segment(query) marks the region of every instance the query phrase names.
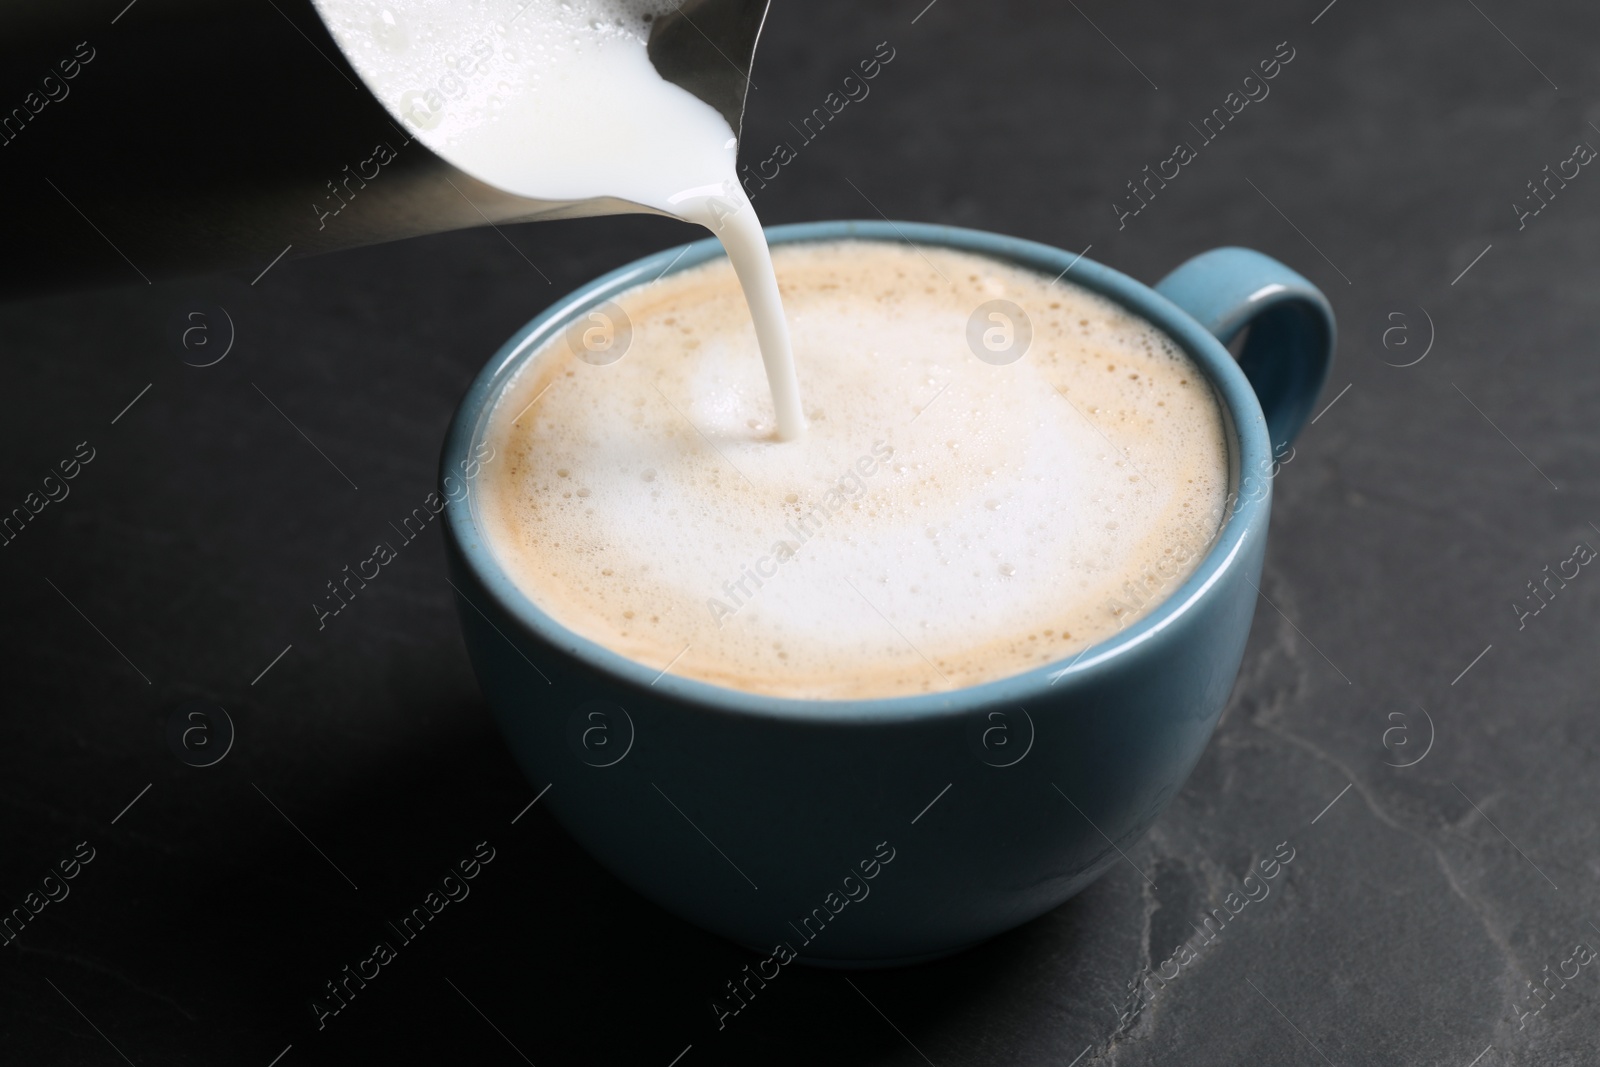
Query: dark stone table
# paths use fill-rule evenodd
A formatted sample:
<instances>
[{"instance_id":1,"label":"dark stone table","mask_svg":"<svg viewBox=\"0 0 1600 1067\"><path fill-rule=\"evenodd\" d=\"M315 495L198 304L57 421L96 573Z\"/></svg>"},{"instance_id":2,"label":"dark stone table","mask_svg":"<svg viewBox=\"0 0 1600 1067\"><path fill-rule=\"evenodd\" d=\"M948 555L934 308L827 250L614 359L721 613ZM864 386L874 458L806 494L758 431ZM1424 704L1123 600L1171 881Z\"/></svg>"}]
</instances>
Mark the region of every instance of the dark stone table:
<instances>
[{"instance_id":1,"label":"dark stone table","mask_svg":"<svg viewBox=\"0 0 1600 1067\"><path fill-rule=\"evenodd\" d=\"M766 222L886 215L993 229L1061 244L1147 280L1215 244L1245 243L1293 264L1327 290L1342 324L1339 364L1282 477L1260 605L1240 681L1208 753L1171 809L1105 878L1051 914L956 958L918 968L851 974L791 969L719 1032L706 1002L751 956L665 914L613 880L553 825L502 747L466 662L434 529L321 633L307 604L432 488L438 444L455 401L489 352L550 300L601 271L695 235L666 220L630 217L472 231L281 264L252 288L249 272L0 305L0 505L9 510L88 442L71 488L0 550L5 647L0 902L12 909L63 863L77 875L0 954L0 1060L21 1065L390 1063L701 1064L1581 1064L1600 1043L1600 928L1600 718L1595 715L1600 578L1583 570L1536 601L1528 586L1600 540L1595 287L1600 281L1600 179L1583 168L1546 204L1526 184L1600 139L1600 7L1573 3L1272 4L1130 5L915 0L868 12L849 2L777 4L758 60L744 153L757 161L883 40L896 58L757 198ZM319 1031L308 1003L482 841L493 855L470 889ZM1127 183L1168 157L1281 41L1294 58L1152 201L1118 221ZM216 366L188 367L166 336L172 315L194 299L227 308L237 344ZM237 731L226 758L202 769L175 759L168 723L187 700L222 705ZM1283 841L1295 856L1270 893L1205 942L1195 925Z\"/></svg>"}]
</instances>

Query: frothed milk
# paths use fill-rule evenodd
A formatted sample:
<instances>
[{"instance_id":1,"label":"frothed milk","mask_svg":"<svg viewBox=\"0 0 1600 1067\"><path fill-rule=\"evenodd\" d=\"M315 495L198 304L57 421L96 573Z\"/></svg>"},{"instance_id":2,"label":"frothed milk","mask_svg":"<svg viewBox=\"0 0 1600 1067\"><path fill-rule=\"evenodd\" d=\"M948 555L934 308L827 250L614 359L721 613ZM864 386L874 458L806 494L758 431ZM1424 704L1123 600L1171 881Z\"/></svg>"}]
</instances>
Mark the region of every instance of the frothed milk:
<instances>
[{"instance_id":1,"label":"frothed milk","mask_svg":"<svg viewBox=\"0 0 1600 1067\"><path fill-rule=\"evenodd\" d=\"M468 174L508 192L542 202L571 202L613 198L709 227L722 241L738 274L756 330L774 411L776 436L791 440L804 430L793 358L764 235L734 170L738 140L719 111L656 73L646 49L653 20L677 8L681 0L356 0L314 0L323 20L369 88L418 140Z\"/></svg>"},{"instance_id":2,"label":"frothed milk","mask_svg":"<svg viewBox=\"0 0 1600 1067\"><path fill-rule=\"evenodd\" d=\"M1068 657L1136 620L1192 571L1218 530L1229 476L1221 408L1202 374L1164 333L1098 295L997 261L951 250L874 241L780 246L774 257L806 396L807 439L775 443L773 407L753 354L757 343L730 264L720 259L631 290L615 299L631 322L631 341L621 360L600 366L564 333L529 359L495 404L487 434L499 458L484 468L474 506L495 555L522 590L563 625L651 668L759 694L844 700L935 692L985 682ZM1021 306L1032 332L1021 359L977 358L992 341L1020 343L1005 319L973 321L974 310L997 299Z\"/></svg>"}]
</instances>

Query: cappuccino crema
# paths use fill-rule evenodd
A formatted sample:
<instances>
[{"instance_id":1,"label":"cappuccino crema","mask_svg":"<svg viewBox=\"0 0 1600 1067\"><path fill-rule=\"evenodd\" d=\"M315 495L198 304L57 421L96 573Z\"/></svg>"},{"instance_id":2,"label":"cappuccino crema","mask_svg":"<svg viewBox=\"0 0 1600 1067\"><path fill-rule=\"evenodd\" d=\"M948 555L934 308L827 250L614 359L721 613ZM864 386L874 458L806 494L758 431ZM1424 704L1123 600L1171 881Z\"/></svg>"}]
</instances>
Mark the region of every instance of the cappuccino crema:
<instances>
[{"instance_id":1,"label":"cappuccino crema","mask_svg":"<svg viewBox=\"0 0 1600 1067\"><path fill-rule=\"evenodd\" d=\"M773 256L793 339L809 431L802 440L780 440L750 318L729 262L719 259L626 291L614 301L627 325L604 360L581 344L586 321L544 343L502 391L485 432L499 458L484 468L474 506L496 558L532 601L568 628L653 669L753 693L831 701L945 692L1066 660L1146 614L1192 572L1219 531L1228 483L1228 452L1220 406L1207 380L1176 343L1143 319L1069 282L961 251L888 242L847 241L779 246Z\"/></svg>"}]
</instances>

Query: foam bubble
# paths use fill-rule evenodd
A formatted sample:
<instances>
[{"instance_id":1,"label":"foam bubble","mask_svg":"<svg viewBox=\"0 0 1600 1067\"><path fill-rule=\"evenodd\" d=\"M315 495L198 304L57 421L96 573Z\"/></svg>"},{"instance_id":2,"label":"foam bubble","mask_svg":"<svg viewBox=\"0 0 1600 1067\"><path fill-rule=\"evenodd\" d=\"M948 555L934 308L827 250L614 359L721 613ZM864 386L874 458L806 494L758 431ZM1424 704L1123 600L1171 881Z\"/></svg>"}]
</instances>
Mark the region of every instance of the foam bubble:
<instances>
[{"instance_id":1,"label":"foam bubble","mask_svg":"<svg viewBox=\"0 0 1600 1067\"><path fill-rule=\"evenodd\" d=\"M811 426L804 441L778 442L749 318L730 267L722 259L619 295L633 330L626 358L603 367L579 360L558 340L535 355L501 396L488 432L500 458L486 467L478 507L495 553L524 590L566 626L648 666L748 691L824 699L902 695L976 684L1068 657L1145 615L1194 569L1216 532L1227 486L1227 452L1219 406L1205 378L1166 335L1098 295L992 260L959 252L868 241L778 247L774 252ZM967 329L974 309L1002 298L1026 314L1032 335L1023 357L1000 365L975 355Z\"/></svg>"}]
</instances>

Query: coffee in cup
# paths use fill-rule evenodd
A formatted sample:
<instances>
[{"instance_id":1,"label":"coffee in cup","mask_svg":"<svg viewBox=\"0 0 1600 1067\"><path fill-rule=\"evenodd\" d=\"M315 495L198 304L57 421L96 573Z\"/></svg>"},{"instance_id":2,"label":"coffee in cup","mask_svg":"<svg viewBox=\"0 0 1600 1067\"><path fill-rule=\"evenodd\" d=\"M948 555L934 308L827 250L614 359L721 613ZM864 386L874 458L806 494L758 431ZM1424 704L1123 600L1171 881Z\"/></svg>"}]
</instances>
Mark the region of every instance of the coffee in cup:
<instances>
[{"instance_id":1,"label":"coffee in cup","mask_svg":"<svg viewBox=\"0 0 1600 1067\"><path fill-rule=\"evenodd\" d=\"M485 434L498 459L484 467L474 504L495 558L532 601L566 627L650 668L750 693L821 700L869 699L956 690L1069 659L1147 614L1198 565L1222 523L1230 464L1221 408L1206 377L1163 331L1101 295L1002 261L961 251L884 241L837 241L779 246L773 256L795 347L808 433L780 442L749 312L729 262L720 258L620 293L545 342L500 392Z\"/></svg>"}]
</instances>

